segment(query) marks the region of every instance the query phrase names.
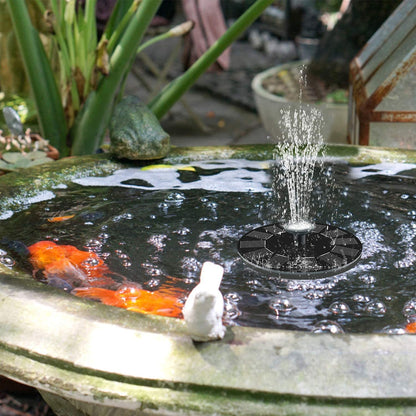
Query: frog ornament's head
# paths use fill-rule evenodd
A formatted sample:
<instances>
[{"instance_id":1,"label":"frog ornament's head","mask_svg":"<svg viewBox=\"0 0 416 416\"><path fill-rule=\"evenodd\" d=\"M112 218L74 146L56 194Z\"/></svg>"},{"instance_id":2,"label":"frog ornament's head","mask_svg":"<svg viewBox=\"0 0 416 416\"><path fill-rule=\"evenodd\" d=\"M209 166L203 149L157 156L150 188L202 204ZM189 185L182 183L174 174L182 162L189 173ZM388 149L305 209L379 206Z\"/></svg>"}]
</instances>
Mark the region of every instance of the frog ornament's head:
<instances>
[{"instance_id":1,"label":"frog ornament's head","mask_svg":"<svg viewBox=\"0 0 416 416\"><path fill-rule=\"evenodd\" d=\"M170 136L162 128L158 120L151 110L145 105L141 103L138 97L134 96L126 96L117 104L111 118L109 128L111 144L110 148L110 152L119 159L142 160L151 160L163 158L167 155L170 149Z\"/></svg>"}]
</instances>

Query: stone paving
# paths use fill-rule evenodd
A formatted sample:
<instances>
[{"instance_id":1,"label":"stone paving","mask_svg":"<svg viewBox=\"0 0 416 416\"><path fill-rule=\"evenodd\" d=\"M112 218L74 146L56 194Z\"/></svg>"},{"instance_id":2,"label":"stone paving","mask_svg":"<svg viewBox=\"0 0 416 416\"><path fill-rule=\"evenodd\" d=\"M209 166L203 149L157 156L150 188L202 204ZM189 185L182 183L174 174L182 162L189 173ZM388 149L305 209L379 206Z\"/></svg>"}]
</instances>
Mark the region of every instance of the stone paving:
<instances>
[{"instance_id":1,"label":"stone paving","mask_svg":"<svg viewBox=\"0 0 416 416\"><path fill-rule=\"evenodd\" d=\"M231 62L230 67L227 71L219 72L208 72L202 75L196 83L184 96L185 104L178 102L162 121L162 126L170 133L172 144L178 146L205 145L217 145L267 143L270 141L256 111L251 85L252 78L259 72L272 66L279 64L279 60L268 56L262 51L253 48L247 40L239 40L232 45L231 52ZM178 40L171 39L145 51L159 69L163 67L166 58ZM150 97L142 81L130 73L126 88L126 93L138 95L145 101ZM135 63L135 71L145 82L154 87L157 81L150 73L145 64L138 58ZM181 51L167 73L167 79L174 78L182 73ZM198 125L183 106L188 106L197 116L198 120L204 124L204 128Z\"/></svg>"}]
</instances>

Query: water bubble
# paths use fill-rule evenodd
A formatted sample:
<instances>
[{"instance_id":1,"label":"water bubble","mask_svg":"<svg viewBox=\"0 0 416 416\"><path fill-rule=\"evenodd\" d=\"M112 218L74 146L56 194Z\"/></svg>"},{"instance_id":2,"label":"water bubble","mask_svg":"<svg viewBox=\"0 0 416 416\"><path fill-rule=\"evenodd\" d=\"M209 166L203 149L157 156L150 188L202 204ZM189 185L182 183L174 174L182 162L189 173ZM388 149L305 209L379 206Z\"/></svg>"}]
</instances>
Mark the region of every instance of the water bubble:
<instances>
[{"instance_id":1,"label":"water bubble","mask_svg":"<svg viewBox=\"0 0 416 416\"><path fill-rule=\"evenodd\" d=\"M158 208L165 214L169 213L168 212L169 204L165 202L162 202L158 204Z\"/></svg>"},{"instance_id":2,"label":"water bubble","mask_svg":"<svg viewBox=\"0 0 416 416\"><path fill-rule=\"evenodd\" d=\"M302 286L298 283L295 281L289 281L286 288L288 292L294 292L292 291L302 290Z\"/></svg>"},{"instance_id":3,"label":"water bubble","mask_svg":"<svg viewBox=\"0 0 416 416\"><path fill-rule=\"evenodd\" d=\"M384 303L380 301L372 301L367 305L365 310L371 315L377 317L381 317L385 314L387 309Z\"/></svg>"},{"instance_id":4,"label":"water bubble","mask_svg":"<svg viewBox=\"0 0 416 416\"><path fill-rule=\"evenodd\" d=\"M406 332L405 328L401 327L389 326L385 327L381 330L381 333L383 333L391 335L401 335L406 334Z\"/></svg>"},{"instance_id":5,"label":"water bubble","mask_svg":"<svg viewBox=\"0 0 416 416\"><path fill-rule=\"evenodd\" d=\"M83 262L81 263L86 267L94 267L98 265L99 265L100 261L98 258L94 257L91 256Z\"/></svg>"},{"instance_id":6,"label":"water bubble","mask_svg":"<svg viewBox=\"0 0 416 416\"><path fill-rule=\"evenodd\" d=\"M126 268L131 267L132 264L130 260L126 259L125 258L122 262L122 265Z\"/></svg>"},{"instance_id":7,"label":"water bubble","mask_svg":"<svg viewBox=\"0 0 416 416\"><path fill-rule=\"evenodd\" d=\"M12 267L15 265L15 261L10 257L6 255L2 255L4 256L0 256L0 263L7 267L11 268Z\"/></svg>"},{"instance_id":8,"label":"water bubble","mask_svg":"<svg viewBox=\"0 0 416 416\"><path fill-rule=\"evenodd\" d=\"M359 280L368 285L371 285L375 283L376 281L376 277L372 275L369 275L366 274L359 276Z\"/></svg>"},{"instance_id":9,"label":"water bubble","mask_svg":"<svg viewBox=\"0 0 416 416\"><path fill-rule=\"evenodd\" d=\"M309 300L313 300L322 299L324 297L324 293L323 292L315 291L310 291L304 295L304 299L305 298Z\"/></svg>"},{"instance_id":10,"label":"water bubble","mask_svg":"<svg viewBox=\"0 0 416 416\"><path fill-rule=\"evenodd\" d=\"M241 316L241 312L238 307L237 303L229 299L225 298L224 301L224 317L226 321L234 320Z\"/></svg>"},{"instance_id":11,"label":"water bubble","mask_svg":"<svg viewBox=\"0 0 416 416\"><path fill-rule=\"evenodd\" d=\"M147 242L155 247L158 251L162 251L166 245L165 241L167 238L167 236L163 234L154 234L156 235L152 235L147 241Z\"/></svg>"},{"instance_id":12,"label":"water bubble","mask_svg":"<svg viewBox=\"0 0 416 416\"><path fill-rule=\"evenodd\" d=\"M154 278L158 276L162 275L162 273L160 269L156 267L155 266L152 262L145 262L147 263L142 263L141 265L145 270L146 274Z\"/></svg>"},{"instance_id":13,"label":"water bubble","mask_svg":"<svg viewBox=\"0 0 416 416\"><path fill-rule=\"evenodd\" d=\"M239 302L242 298L242 296L236 292L230 292L224 295L224 299L235 303Z\"/></svg>"},{"instance_id":14,"label":"water bubble","mask_svg":"<svg viewBox=\"0 0 416 416\"><path fill-rule=\"evenodd\" d=\"M340 325L336 322L328 320L323 320L315 324L311 331L313 333L324 333L339 334L344 333L344 331Z\"/></svg>"},{"instance_id":15,"label":"water bubble","mask_svg":"<svg viewBox=\"0 0 416 416\"><path fill-rule=\"evenodd\" d=\"M405 303L405 304L402 311L403 315L408 318L415 317L416 317L416 298L412 298L412 299Z\"/></svg>"},{"instance_id":16,"label":"water bubble","mask_svg":"<svg viewBox=\"0 0 416 416\"><path fill-rule=\"evenodd\" d=\"M358 303L366 303L370 302L370 298L368 296L360 294L354 294L352 300Z\"/></svg>"},{"instance_id":17,"label":"water bubble","mask_svg":"<svg viewBox=\"0 0 416 416\"><path fill-rule=\"evenodd\" d=\"M273 299L269 302L269 307L279 313L288 313L296 308L295 307L287 298L280 298L278 297Z\"/></svg>"},{"instance_id":18,"label":"water bubble","mask_svg":"<svg viewBox=\"0 0 416 416\"><path fill-rule=\"evenodd\" d=\"M186 227L183 227L177 230L173 231L173 233L181 236L184 236L190 233L191 230L190 229Z\"/></svg>"},{"instance_id":19,"label":"water bubble","mask_svg":"<svg viewBox=\"0 0 416 416\"><path fill-rule=\"evenodd\" d=\"M337 302L333 302L329 307L329 311L333 314L336 315L340 315L345 314L350 312L350 307L345 303L341 301L335 301Z\"/></svg>"},{"instance_id":20,"label":"water bubble","mask_svg":"<svg viewBox=\"0 0 416 416\"><path fill-rule=\"evenodd\" d=\"M196 258L192 257L184 257L181 262L182 272L185 276L186 277L192 277L200 271L202 265Z\"/></svg>"},{"instance_id":21,"label":"water bubble","mask_svg":"<svg viewBox=\"0 0 416 416\"><path fill-rule=\"evenodd\" d=\"M181 192L171 192L166 196L165 201L166 202L170 204L174 204L178 206L182 205L183 201L186 199L185 195Z\"/></svg>"},{"instance_id":22,"label":"water bubble","mask_svg":"<svg viewBox=\"0 0 416 416\"><path fill-rule=\"evenodd\" d=\"M102 243L100 240L96 239L91 239L86 243L84 247L91 250L96 251L96 250L101 248L102 244Z\"/></svg>"},{"instance_id":23,"label":"water bubble","mask_svg":"<svg viewBox=\"0 0 416 416\"><path fill-rule=\"evenodd\" d=\"M160 284L160 279L156 278L151 278L151 279L144 283L144 286L151 289L157 288Z\"/></svg>"}]
</instances>

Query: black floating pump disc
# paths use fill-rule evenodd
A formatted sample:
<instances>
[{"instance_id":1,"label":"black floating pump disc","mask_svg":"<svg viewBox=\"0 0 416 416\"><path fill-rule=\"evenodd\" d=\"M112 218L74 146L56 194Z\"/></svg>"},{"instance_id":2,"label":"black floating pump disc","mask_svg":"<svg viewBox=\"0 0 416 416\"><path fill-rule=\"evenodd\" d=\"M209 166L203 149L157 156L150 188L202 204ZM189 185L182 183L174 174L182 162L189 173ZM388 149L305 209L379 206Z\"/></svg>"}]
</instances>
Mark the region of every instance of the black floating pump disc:
<instances>
[{"instance_id":1,"label":"black floating pump disc","mask_svg":"<svg viewBox=\"0 0 416 416\"><path fill-rule=\"evenodd\" d=\"M359 261L362 251L362 244L354 235L347 231L330 225L322 224L315 224L313 228L303 231L293 231L285 229L282 224L276 223L257 228L244 235L238 242L238 251L240 255L248 264L265 272L278 275L285 278L294 279L310 279L327 277L339 274L351 268Z\"/></svg>"}]
</instances>

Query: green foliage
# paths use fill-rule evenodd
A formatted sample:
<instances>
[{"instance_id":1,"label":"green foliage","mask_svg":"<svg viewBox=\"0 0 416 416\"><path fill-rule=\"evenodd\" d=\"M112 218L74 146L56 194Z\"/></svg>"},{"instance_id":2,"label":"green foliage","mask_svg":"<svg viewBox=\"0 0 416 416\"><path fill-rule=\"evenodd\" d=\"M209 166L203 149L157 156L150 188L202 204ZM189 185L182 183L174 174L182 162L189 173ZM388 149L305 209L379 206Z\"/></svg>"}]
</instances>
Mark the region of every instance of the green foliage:
<instances>
[{"instance_id":1,"label":"green foliage","mask_svg":"<svg viewBox=\"0 0 416 416\"><path fill-rule=\"evenodd\" d=\"M47 157L45 152L39 150L35 150L27 153L15 152L7 152L2 154L2 158L0 161L0 170L7 172L15 171L22 168L26 168L46 163L53 161L53 159Z\"/></svg>"},{"instance_id":2,"label":"green foliage","mask_svg":"<svg viewBox=\"0 0 416 416\"><path fill-rule=\"evenodd\" d=\"M30 20L25 0L6 0L35 101L42 135L64 156L69 153L78 155L94 153L101 143L110 118L118 89L129 70L139 49L151 44L142 45L143 37L162 0L118 0L101 39L96 39L95 12L96 0L86 0L84 9L76 6L76 0L50 0L51 10L46 10L41 0L35 0L39 8L43 11L51 30L58 54L60 64L58 86L39 37ZM159 94L150 106L158 118L162 117L168 110L197 79L219 56L274 0L256 0L253 4L206 53L179 80L173 82ZM162 36L155 40L163 40L166 36Z\"/></svg>"}]
</instances>

